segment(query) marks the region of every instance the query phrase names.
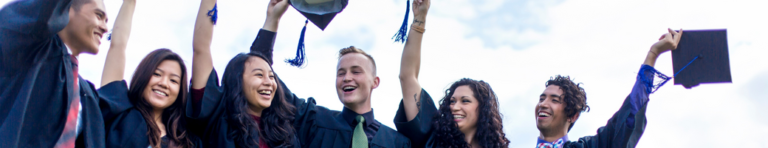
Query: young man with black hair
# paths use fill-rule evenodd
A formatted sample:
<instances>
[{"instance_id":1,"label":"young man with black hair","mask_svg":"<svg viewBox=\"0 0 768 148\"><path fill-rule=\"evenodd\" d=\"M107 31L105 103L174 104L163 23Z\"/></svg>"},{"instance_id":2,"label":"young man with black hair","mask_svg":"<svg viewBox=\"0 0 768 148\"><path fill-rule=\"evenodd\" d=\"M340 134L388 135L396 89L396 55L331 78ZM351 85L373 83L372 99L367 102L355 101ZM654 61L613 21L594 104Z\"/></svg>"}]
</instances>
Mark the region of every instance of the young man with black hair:
<instances>
[{"instance_id":1,"label":"young man with black hair","mask_svg":"<svg viewBox=\"0 0 768 148\"><path fill-rule=\"evenodd\" d=\"M540 95L539 102L535 108L535 114L537 127L540 132L537 142L536 148L581 148L585 147L590 148L602 148L635 147L643 133L646 123L645 113L650 94L654 88L653 79L657 74L663 75L656 71L653 67L659 54L667 51L676 49L683 31L677 32L668 29L669 33L663 35L658 42L653 45L648 53L644 63L641 67L632 91L626 99L620 109L609 119L607 124L597 130L597 134L593 136L580 137L577 141L569 141L567 134L579 117L580 113L589 110L587 103L586 93L579 83L574 83L569 76L557 76L547 81L545 91Z\"/></svg>"}]
</instances>

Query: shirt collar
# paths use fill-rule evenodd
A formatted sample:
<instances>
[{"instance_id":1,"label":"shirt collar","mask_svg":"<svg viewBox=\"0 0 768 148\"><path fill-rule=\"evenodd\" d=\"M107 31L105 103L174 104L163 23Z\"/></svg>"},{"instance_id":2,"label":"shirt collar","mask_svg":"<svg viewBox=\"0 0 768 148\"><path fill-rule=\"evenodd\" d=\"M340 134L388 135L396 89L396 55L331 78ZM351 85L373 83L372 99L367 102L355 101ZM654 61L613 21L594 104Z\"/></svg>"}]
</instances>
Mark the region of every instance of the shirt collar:
<instances>
[{"instance_id":1,"label":"shirt collar","mask_svg":"<svg viewBox=\"0 0 768 148\"><path fill-rule=\"evenodd\" d=\"M558 145L562 146L564 143L569 141L567 134L566 135L560 138L559 139L552 142L547 142L549 141L544 140L539 137L537 141L537 148L544 144L546 144L555 145L552 147L557 147Z\"/></svg>"},{"instance_id":2,"label":"shirt collar","mask_svg":"<svg viewBox=\"0 0 768 148\"><path fill-rule=\"evenodd\" d=\"M351 127L353 127L357 126L356 116L360 115L362 114L359 114L345 107L344 107L341 113L342 117L343 118L344 118ZM364 117L365 121L364 125L367 126L368 126L374 123L375 121L374 115L373 113L373 109L370 109L372 110L368 112L361 115Z\"/></svg>"}]
</instances>

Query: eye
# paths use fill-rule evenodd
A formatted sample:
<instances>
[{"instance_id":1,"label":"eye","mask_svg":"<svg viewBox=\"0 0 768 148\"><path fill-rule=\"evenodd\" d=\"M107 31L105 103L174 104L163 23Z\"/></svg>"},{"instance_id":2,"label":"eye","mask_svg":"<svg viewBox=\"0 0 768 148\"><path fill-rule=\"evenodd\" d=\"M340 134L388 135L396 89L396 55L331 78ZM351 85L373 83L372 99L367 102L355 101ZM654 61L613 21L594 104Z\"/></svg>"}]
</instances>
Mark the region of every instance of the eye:
<instances>
[{"instance_id":1,"label":"eye","mask_svg":"<svg viewBox=\"0 0 768 148\"><path fill-rule=\"evenodd\" d=\"M338 76L342 76L346 74L345 72L340 72L339 71Z\"/></svg>"},{"instance_id":2,"label":"eye","mask_svg":"<svg viewBox=\"0 0 768 148\"><path fill-rule=\"evenodd\" d=\"M451 99L450 102L450 104L455 104L457 102L453 99Z\"/></svg>"},{"instance_id":3,"label":"eye","mask_svg":"<svg viewBox=\"0 0 768 148\"><path fill-rule=\"evenodd\" d=\"M467 99L462 99L462 102L465 103L470 103L471 101Z\"/></svg>"},{"instance_id":4,"label":"eye","mask_svg":"<svg viewBox=\"0 0 768 148\"><path fill-rule=\"evenodd\" d=\"M262 73L258 73L256 74L255 75L255 76L262 77L263 77L263 74Z\"/></svg>"},{"instance_id":5,"label":"eye","mask_svg":"<svg viewBox=\"0 0 768 148\"><path fill-rule=\"evenodd\" d=\"M162 75L156 72L152 74L155 76L160 76Z\"/></svg>"},{"instance_id":6,"label":"eye","mask_svg":"<svg viewBox=\"0 0 768 148\"><path fill-rule=\"evenodd\" d=\"M542 102L546 99L544 97L540 97L539 100L539 102Z\"/></svg>"},{"instance_id":7,"label":"eye","mask_svg":"<svg viewBox=\"0 0 768 148\"><path fill-rule=\"evenodd\" d=\"M553 99L553 102L558 103L560 103L560 100L558 99Z\"/></svg>"},{"instance_id":8,"label":"eye","mask_svg":"<svg viewBox=\"0 0 768 148\"><path fill-rule=\"evenodd\" d=\"M175 84L179 84L179 82L177 80L173 79L171 79L171 82Z\"/></svg>"}]
</instances>

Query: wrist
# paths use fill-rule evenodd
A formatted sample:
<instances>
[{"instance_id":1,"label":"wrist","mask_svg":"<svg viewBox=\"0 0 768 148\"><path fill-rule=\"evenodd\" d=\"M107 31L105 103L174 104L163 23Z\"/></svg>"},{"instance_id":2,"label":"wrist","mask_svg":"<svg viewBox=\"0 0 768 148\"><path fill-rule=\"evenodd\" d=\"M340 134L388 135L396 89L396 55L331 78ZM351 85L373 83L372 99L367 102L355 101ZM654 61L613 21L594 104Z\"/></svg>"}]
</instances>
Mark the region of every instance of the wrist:
<instances>
[{"instance_id":1,"label":"wrist","mask_svg":"<svg viewBox=\"0 0 768 148\"><path fill-rule=\"evenodd\" d=\"M277 32L277 30L279 22L279 18L275 19L277 18L268 17L265 21L265 22L262 29L269 30L267 31Z\"/></svg>"}]
</instances>

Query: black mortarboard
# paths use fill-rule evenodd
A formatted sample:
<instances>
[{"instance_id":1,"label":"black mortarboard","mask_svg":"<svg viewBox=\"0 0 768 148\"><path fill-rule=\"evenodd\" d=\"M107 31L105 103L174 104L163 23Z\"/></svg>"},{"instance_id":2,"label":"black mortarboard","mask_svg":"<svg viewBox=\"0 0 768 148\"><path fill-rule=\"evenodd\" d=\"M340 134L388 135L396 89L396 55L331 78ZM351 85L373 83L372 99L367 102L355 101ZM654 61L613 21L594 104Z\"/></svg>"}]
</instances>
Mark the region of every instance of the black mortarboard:
<instances>
[{"instance_id":1,"label":"black mortarboard","mask_svg":"<svg viewBox=\"0 0 768 148\"><path fill-rule=\"evenodd\" d=\"M304 43L304 35L306 31L306 23L311 22L322 30L324 30L335 16L337 14L341 12L348 4L348 0L288 0L289 4L303 15L309 20L306 21L301 33L297 50L297 54L295 59L288 59L285 61L294 66L300 67L305 62L304 57L305 53L304 52L305 48Z\"/></svg>"},{"instance_id":2,"label":"black mortarboard","mask_svg":"<svg viewBox=\"0 0 768 148\"><path fill-rule=\"evenodd\" d=\"M675 72L674 79L674 84L680 84L689 89L702 83L713 83L732 82L729 60L727 34L725 29L719 30L685 30L677 47L677 49L672 51L673 67Z\"/></svg>"}]
</instances>

